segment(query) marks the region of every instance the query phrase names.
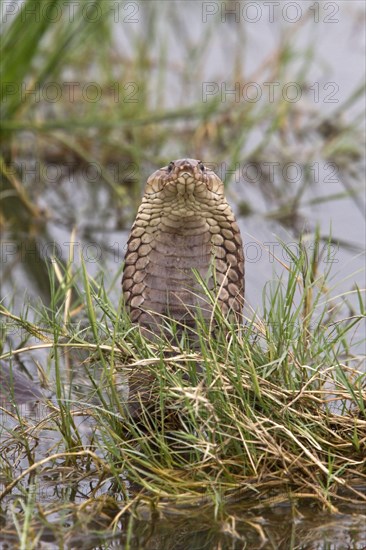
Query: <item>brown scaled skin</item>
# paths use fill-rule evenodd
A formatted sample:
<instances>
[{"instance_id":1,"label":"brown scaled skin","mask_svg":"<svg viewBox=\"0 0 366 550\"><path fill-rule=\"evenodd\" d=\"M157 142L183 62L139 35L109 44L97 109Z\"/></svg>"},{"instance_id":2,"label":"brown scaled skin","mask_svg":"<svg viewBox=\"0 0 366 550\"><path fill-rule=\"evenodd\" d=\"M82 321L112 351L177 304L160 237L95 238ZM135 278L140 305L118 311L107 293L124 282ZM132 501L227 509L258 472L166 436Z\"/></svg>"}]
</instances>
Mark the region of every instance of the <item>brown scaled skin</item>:
<instances>
[{"instance_id":1,"label":"brown scaled skin","mask_svg":"<svg viewBox=\"0 0 366 550\"><path fill-rule=\"evenodd\" d=\"M201 286L192 270L196 270L215 294L219 293L218 304L224 314L233 315L240 323L244 301L244 260L242 240L234 215L224 195L224 186L219 177L199 160L181 158L154 172L147 181L145 192L128 240L124 271L122 280L124 299L132 321L140 324L155 333L159 332L165 316L172 318L188 327L195 327L194 318L199 307L201 315L208 323L212 316L212 307Z\"/></svg>"}]
</instances>

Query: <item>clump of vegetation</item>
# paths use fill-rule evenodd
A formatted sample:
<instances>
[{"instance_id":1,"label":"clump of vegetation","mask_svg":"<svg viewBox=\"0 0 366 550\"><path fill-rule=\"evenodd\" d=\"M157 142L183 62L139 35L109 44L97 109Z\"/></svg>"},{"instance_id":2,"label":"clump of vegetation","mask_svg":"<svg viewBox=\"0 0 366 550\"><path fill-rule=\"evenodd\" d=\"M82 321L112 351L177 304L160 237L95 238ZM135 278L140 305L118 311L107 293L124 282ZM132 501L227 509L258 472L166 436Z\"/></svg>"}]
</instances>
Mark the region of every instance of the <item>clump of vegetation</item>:
<instances>
[{"instance_id":1,"label":"clump of vegetation","mask_svg":"<svg viewBox=\"0 0 366 550\"><path fill-rule=\"evenodd\" d=\"M204 324L198 325L199 346L193 350L187 339L174 346L167 340L146 341L137 326L132 326L122 308L115 310L101 281L90 280L83 265L79 273L63 272L56 263L51 277L52 307L39 310L37 323L27 321L26 316L16 318L3 307L0 314L20 327L32 338L36 335L43 343L33 344L25 338L22 348L3 354L2 359L13 360L42 349L47 352L48 364L53 364L54 380L39 366L55 395L40 420L4 409L5 416L12 416L15 423L3 440L1 450L4 488L1 495L3 501L19 500L30 483L36 493L47 478L48 502L42 504L42 522L48 525L48 516L58 511L64 518L77 516L117 527L127 511L142 514L164 511L169 503L170 510L195 506L214 507L216 514L226 506L239 500L255 506L311 499L333 511L343 503L363 503L366 495L356 486L365 476L366 409L365 376L348 344L351 336L359 338L359 326L364 314L364 304L359 291L359 313L337 321L332 317L337 301L328 299L327 278L317 270L318 256L309 258L299 243L300 256L286 249L292 257L286 280L278 281L264 297L264 317L249 317L244 328L232 325L216 310L217 329L214 334ZM128 405L127 379L131 372L150 383L150 402L140 401L138 414L131 414ZM14 468L14 456L22 469ZM77 324L76 317L85 312Z\"/></svg>"}]
</instances>

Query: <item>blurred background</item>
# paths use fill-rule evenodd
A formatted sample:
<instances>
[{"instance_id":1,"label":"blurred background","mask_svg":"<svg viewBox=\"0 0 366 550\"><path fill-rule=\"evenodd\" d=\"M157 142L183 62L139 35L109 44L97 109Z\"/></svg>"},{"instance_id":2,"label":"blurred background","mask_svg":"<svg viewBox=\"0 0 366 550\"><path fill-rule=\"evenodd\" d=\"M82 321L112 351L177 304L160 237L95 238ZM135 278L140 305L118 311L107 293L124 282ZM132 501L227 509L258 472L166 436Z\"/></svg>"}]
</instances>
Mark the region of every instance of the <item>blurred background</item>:
<instances>
[{"instance_id":1,"label":"blurred background","mask_svg":"<svg viewBox=\"0 0 366 550\"><path fill-rule=\"evenodd\" d=\"M117 304L120 294L119 277L128 233L141 198L146 179L151 172L177 158L196 157L213 167L226 184L228 199L237 215L245 242L247 299L249 307L261 311L262 291L273 277L280 275L290 260L278 244L278 238L296 247L300 234L309 251L315 229L318 225L325 253L319 253L319 271L330 269L335 295L364 285L365 212L364 149L364 91L365 5L359 1L301 2L97 1L31 0L2 3L1 117L1 206L2 300L16 313L41 298L46 304L49 299L49 264L53 257L68 263L72 231L74 242L72 261L78 266L81 254L91 275L109 280ZM352 310L352 293L343 299L346 309Z\"/></svg>"}]
</instances>

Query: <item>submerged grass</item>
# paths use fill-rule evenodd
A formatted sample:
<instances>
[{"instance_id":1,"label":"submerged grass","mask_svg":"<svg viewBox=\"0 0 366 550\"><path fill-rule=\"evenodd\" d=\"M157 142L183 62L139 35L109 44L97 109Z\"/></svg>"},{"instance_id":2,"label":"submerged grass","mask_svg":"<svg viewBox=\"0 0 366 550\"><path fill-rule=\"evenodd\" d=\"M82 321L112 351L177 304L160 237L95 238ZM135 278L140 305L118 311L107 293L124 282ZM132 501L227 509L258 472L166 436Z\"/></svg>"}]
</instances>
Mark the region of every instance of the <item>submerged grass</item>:
<instances>
[{"instance_id":1,"label":"submerged grass","mask_svg":"<svg viewBox=\"0 0 366 550\"><path fill-rule=\"evenodd\" d=\"M36 488L47 487L47 495L42 497L42 515L35 513L33 499L27 497L33 513L22 518L22 528L16 522L18 533L29 529L30 516L43 527L50 526L48 517L56 512L64 517L88 520L89 527L97 522L101 530L111 526L118 530L125 513L150 514L165 510L212 509L219 518L228 504L240 501L244 507L259 508L284 502L313 499L334 512L341 503L365 503L366 429L365 399L366 395L365 373L359 363L361 358L352 354L348 342L364 315L363 297L359 291L360 313L343 319L333 317L334 301L327 298L326 278L318 273L314 255L310 260L299 245L299 257L292 256L286 281L278 281L265 297L264 319L254 316L242 327L234 326L217 311L214 332L201 322L197 328L199 345L191 348L187 339L174 346L162 337L153 341L145 339L136 326L132 326L122 308L116 310L110 302L102 283L89 278L83 266L78 274L56 270L66 284L52 284L53 316L46 307L38 312L38 321L34 324L13 316L2 307L2 315L10 318L31 336L43 335L41 344L24 343L23 348L3 354L1 360L20 359L42 348L47 351L54 395L41 419L21 414L2 439L1 450L4 476L1 500L8 502L16 495L23 503L22 491L31 482ZM130 373L149 388L149 401L140 400L138 416L129 409L127 380ZM79 322L65 314L65 309L82 312ZM9 420L9 407L3 409L3 425ZM16 517L23 517L23 509L12 509ZM73 290L74 302L70 304L69 289Z\"/></svg>"}]
</instances>

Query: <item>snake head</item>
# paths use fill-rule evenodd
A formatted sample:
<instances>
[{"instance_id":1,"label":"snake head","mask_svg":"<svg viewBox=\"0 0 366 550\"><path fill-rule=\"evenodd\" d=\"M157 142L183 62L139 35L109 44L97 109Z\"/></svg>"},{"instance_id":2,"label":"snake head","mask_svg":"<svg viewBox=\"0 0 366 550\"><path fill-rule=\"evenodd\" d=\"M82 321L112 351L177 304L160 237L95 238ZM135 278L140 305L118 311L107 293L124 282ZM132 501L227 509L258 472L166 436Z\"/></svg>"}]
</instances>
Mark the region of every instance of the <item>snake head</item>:
<instances>
[{"instance_id":1,"label":"snake head","mask_svg":"<svg viewBox=\"0 0 366 550\"><path fill-rule=\"evenodd\" d=\"M181 196L192 197L192 194L198 200L217 199L219 197L224 197L224 187L223 183L215 173L200 160L187 158L172 161L152 174L147 181L145 194L158 194L162 193L163 196Z\"/></svg>"}]
</instances>

